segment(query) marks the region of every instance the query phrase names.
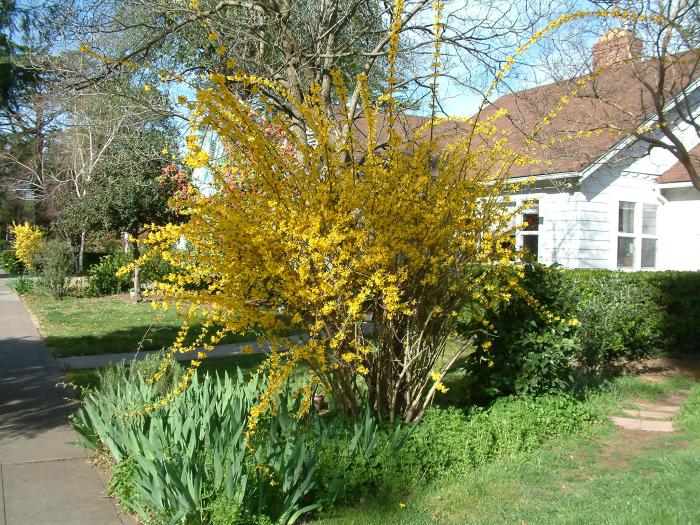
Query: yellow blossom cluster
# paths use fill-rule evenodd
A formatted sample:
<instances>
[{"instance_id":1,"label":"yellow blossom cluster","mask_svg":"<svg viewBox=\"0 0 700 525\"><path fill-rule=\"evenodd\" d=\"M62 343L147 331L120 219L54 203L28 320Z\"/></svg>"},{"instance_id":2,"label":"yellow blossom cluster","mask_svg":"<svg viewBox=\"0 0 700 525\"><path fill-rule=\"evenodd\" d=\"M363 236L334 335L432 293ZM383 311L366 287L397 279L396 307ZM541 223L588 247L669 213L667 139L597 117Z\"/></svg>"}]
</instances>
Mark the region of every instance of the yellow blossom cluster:
<instances>
[{"instance_id":1,"label":"yellow blossom cluster","mask_svg":"<svg viewBox=\"0 0 700 525\"><path fill-rule=\"evenodd\" d=\"M14 238L12 245L17 259L23 263L25 267L31 270L36 269L37 258L44 241L42 232L38 226L26 222L22 224L13 224L10 229L11 233Z\"/></svg>"},{"instance_id":2,"label":"yellow blossom cluster","mask_svg":"<svg viewBox=\"0 0 700 525\"><path fill-rule=\"evenodd\" d=\"M250 420L253 427L262 413L273 408L275 390L283 387L290 374L301 362L312 370L314 379L351 411L358 405L362 381L382 391L381 409L398 396L398 411L404 411L427 391L406 383L407 372L381 377L385 360L416 351L414 376L424 385L444 346L443 333L449 333L464 300L483 290L493 274L510 268L515 258L510 243L512 212L501 197L508 179L507 168L513 153L504 141L489 140L497 128L487 118L443 148L421 131L413 135L390 132L380 154L376 117L379 111L367 92L364 96L368 126L367 137L341 132L343 123L328 114L317 99L294 104L316 141L311 145L284 116L251 109L229 90L226 77L212 76L215 87L197 94L196 127L209 127L223 140L227 162L210 166L216 191L209 196L192 191L177 204L187 218L183 224L152 228L144 242L152 247L148 256L159 253L179 270L157 285L154 293L165 298L165 303L154 303L160 308L179 303L179 315L236 334L256 330L269 335L298 326L309 336L299 342L278 341L267 365L271 395L264 396ZM191 137L188 142L191 161L205 162L201 147ZM481 296L484 302L494 300L507 290L499 289ZM172 246L183 237L191 248L179 251ZM341 76L333 78L339 92L345 92ZM393 393L404 385L412 395ZM172 347L178 352L183 335ZM442 392L445 386L438 382L434 389ZM255 86L259 79L247 78Z\"/></svg>"}]
</instances>

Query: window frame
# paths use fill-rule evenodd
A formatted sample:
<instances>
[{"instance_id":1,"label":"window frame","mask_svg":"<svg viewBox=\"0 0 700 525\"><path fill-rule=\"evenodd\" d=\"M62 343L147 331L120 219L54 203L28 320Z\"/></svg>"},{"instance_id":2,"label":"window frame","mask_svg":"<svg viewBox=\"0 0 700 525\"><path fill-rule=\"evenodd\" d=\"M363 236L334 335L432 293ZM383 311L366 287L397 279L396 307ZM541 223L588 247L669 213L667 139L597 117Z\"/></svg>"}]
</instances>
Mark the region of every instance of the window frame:
<instances>
[{"instance_id":1,"label":"window frame","mask_svg":"<svg viewBox=\"0 0 700 525\"><path fill-rule=\"evenodd\" d=\"M537 209L537 230L531 230L519 229L515 235L515 246L519 251L524 249L524 242L525 237L535 237L537 241L537 255L535 259L538 263L541 259L540 246L540 242L541 238L540 234L542 230L543 220L541 213L541 208L542 196L538 194L529 196L511 196L507 206L517 209L528 203L533 203L530 207L524 209L512 219L516 222L513 226L520 224L526 224L524 216L531 207Z\"/></svg>"},{"instance_id":2,"label":"window frame","mask_svg":"<svg viewBox=\"0 0 700 525\"><path fill-rule=\"evenodd\" d=\"M614 225L613 260L615 268L621 271L638 271L642 270L653 271L658 269L658 256L659 240L658 231L660 206L658 202L652 202L645 200L618 200L614 215L616 219ZM620 238L624 238L631 239L633 244L632 262L632 266L620 266L618 255ZM632 221L632 232L624 232L620 231L620 213L622 205L626 203L634 205ZM644 240L650 240L654 241L654 266L642 266L642 247ZM644 233L643 229L645 208L653 207L655 211L654 229L654 233Z\"/></svg>"}]
</instances>

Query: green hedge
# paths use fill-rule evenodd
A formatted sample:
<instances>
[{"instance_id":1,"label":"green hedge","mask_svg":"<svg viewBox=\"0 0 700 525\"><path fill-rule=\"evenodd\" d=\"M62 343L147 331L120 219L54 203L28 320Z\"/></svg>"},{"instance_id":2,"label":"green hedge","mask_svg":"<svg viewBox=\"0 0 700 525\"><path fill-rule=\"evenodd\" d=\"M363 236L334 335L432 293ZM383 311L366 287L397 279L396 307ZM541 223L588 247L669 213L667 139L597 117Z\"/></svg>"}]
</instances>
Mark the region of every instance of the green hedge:
<instances>
[{"instance_id":1,"label":"green hedge","mask_svg":"<svg viewBox=\"0 0 700 525\"><path fill-rule=\"evenodd\" d=\"M605 270L566 270L565 274L577 296L577 314L581 324L578 336L583 348L583 358L593 360L608 360L620 357L633 358L661 352L673 353L696 352L700 349L700 272L621 272Z\"/></svg>"},{"instance_id":2,"label":"green hedge","mask_svg":"<svg viewBox=\"0 0 700 525\"><path fill-rule=\"evenodd\" d=\"M700 350L700 272L624 272L605 270L563 270L536 264L527 266L522 286L541 308L534 308L526 297L518 296L487 311L471 308L463 310L458 329L465 337L474 337L475 349L464 362L467 375L467 388L472 399L485 400L513 393L534 395L566 389L573 379L571 365L577 363L590 370L606 367L620 360L637 359L662 354L692 353ZM487 332L481 328L486 320ZM556 316L553 321L546 313Z\"/></svg>"}]
</instances>

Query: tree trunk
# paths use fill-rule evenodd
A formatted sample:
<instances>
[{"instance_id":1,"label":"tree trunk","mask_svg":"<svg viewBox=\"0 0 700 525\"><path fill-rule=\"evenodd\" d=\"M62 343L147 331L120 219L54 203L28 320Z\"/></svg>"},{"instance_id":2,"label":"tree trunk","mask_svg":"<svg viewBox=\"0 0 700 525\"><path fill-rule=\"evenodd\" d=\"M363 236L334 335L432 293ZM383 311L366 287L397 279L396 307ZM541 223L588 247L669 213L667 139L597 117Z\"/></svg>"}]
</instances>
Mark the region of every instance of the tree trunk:
<instances>
[{"instance_id":1,"label":"tree trunk","mask_svg":"<svg viewBox=\"0 0 700 525\"><path fill-rule=\"evenodd\" d=\"M85 246L86 232L81 230L80 237L80 242L78 254L78 272L82 273L84 269L84 258Z\"/></svg>"},{"instance_id":2,"label":"tree trunk","mask_svg":"<svg viewBox=\"0 0 700 525\"><path fill-rule=\"evenodd\" d=\"M140 267L135 264L133 274L133 287L134 291L133 298L133 302L137 303L141 301L142 297L141 298ZM135 261L140 257L138 243L136 240L131 243L132 253Z\"/></svg>"}]
</instances>

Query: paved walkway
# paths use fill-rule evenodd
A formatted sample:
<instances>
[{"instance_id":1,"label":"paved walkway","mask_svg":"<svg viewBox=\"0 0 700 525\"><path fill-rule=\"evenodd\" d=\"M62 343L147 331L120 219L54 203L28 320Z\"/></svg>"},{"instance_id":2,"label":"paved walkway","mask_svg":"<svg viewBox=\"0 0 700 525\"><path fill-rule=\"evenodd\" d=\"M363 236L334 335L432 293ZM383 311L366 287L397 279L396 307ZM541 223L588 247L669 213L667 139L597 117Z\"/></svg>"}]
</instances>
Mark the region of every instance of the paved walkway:
<instances>
[{"instance_id":1,"label":"paved walkway","mask_svg":"<svg viewBox=\"0 0 700 525\"><path fill-rule=\"evenodd\" d=\"M68 442L79 440L67 421L72 402L63 399L67 392L56 387L56 383L63 379L60 370L41 339L19 299L6 285L5 275L0 276L0 525L92 525L136 523L128 517L120 514L112 501L104 496L104 481L95 469L90 466L85 451Z\"/></svg>"},{"instance_id":2,"label":"paved walkway","mask_svg":"<svg viewBox=\"0 0 700 525\"><path fill-rule=\"evenodd\" d=\"M629 430L637 430L651 432L673 432L677 429L672 419L680 410L681 406L691 392L686 390L682 390L676 395L667 395L659 403L651 403L639 401L635 403L635 408L623 410L628 417L611 416L611 419L618 427Z\"/></svg>"}]
</instances>

